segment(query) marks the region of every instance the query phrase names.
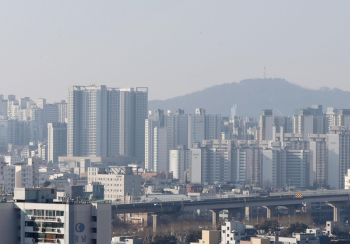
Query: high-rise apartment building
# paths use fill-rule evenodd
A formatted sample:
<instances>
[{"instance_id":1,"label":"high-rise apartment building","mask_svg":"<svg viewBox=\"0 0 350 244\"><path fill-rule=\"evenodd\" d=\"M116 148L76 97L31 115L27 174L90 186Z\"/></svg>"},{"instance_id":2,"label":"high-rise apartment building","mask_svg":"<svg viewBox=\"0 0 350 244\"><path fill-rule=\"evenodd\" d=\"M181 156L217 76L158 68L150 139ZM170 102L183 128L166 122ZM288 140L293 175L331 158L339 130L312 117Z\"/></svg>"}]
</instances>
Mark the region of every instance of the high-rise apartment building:
<instances>
[{"instance_id":1,"label":"high-rise apartment building","mask_svg":"<svg viewBox=\"0 0 350 244\"><path fill-rule=\"evenodd\" d=\"M155 133L155 128L163 128L164 126L164 111L159 109L158 109L154 111L149 111L148 119L145 120L145 169L149 171L154 171L154 154L155 146L154 142L155 136L154 131Z\"/></svg>"},{"instance_id":2,"label":"high-rise apartment building","mask_svg":"<svg viewBox=\"0 0 350 244\"><path fill-rule=\"evenodd\" d=\"M67 156L67 124L65 123L61 123L58 122L54 123L48 123L48 136L47 145L48 149L47 152L48 154L47 159L53 163L58 163L58 157L61 156Z\"/></svg>"},{"instance_id":3,"label":"high-rise apartment building","mask_svg":"<svg viewBox=\"0 0 350 244\"><path fill-rule=\"evenodd\" d=\"M195 108L195 114L188 114L188 140L187 145L192 145L192 143L198 143L202 144L204 140L212 140L221 138L221 115L205 115L205 109L199 108Z\"/></svg>"},{"instance_id":4,"label":"high-rise apartment building","mask_svg":"<svg viewBox=\"0 0 350 244\"><path fill-rule=\"evenodd\" d=\"M262 152L261 182L261 186L267 189L276 188L281 187L281 176L280 172L281 168L280 157L280 150L267 149L263 149Z\"/></svg>"},{"instance_id":5,"label":"high-rise apartment building","mask_svg":"<svg viewBox=\"0 0 350 244\"><path fill-rule=\"evenodd\" d=\"M147 117L147 105L148 93L147 88L129 88L125 89L109 88L105 86L74 86L69 88L68 115L68 122L67 129L68 133L67 140L67 152L69 156L80 156L115 157L119 156L130 157L144 157L145 129L144 122Z\"/></svg>"},{"instance_id":6,"label":"high-rise apartment building","mask_svg":"<svg viewBox=\"0 0 350 244\"><path fill-rule=\"evenodd\" d=\"M319 187L325 187L327 186L328 176L327 169L328 165L327 146L327 135L325 134L311 134L313 135L309 135L309 144L310 144L309 148L312 153L312 162L310 162L310 186Z\"/></svg>"},{"instance_id":7,"label":"high-rise apartment building","mask_svg":"<svg viewBox=\"0 0 350 244\"><path fill-rule=\"evenodd\" d=\"M234 146L231 140L205 140L203 143L203 147L198 147L198 144L192 148L190 150L189 158L191 183L204 183L213 184L216 182L228 182L232 181L233 177L232 158L232 150Z\"/></svg>"},{"instance_id":8,"label":"high-rise apartment building","mask_svg":"<svg viewBox=\"0 0 350 244\"><path fill-rule=\"evenodd\" d=\"M339 114L340 115L336 116L335 121L336 122L334 126L350 126L350 109L341 109L339 110Z\"/></svg>"},{"instance_id":9,"label":"high-rise apartment building","mask_svg":"<svg viewBox=\"0 0 350 244\"><path fill-rule=\"evenodd\" d=\"M232 180L239 182L243 184L250 184L254 186L261 186L261 175L262 167L261 169L262 153L262 149L255 147L248 147L237 147L232 150L232 168L233 176Z\"/></svg>"},{"instance_id":10,"label":"high-rise apartment building","mask_svg":"<svg viewBox=\"0 0 350 244\"><path fill-rule=\"evenodd\" d=\"M281 150L281 187L287 187L294 186L298 188L307 188L311 186L310 181L310 164L312 161L312 155L309 150Z\"/></svg>"},{"instance_id":11,"label":"high-rise apartment building","mask_svg":"<svg viewBox=\"0 0 350 244\"><path fill-rule=\"evenodd\" d=\"M107 157L107 151L107 90L106 86L73 86L69 88L67 136L67 152L68 156L84 156Z\"/></svg>"},{"instance_id":12,"label":"high-rise apartment building","mask_svg":"<svg viewBox=\"0 0 350 244\"><path fill-rule=\"evenodd\" d=\"M59 122L59 111L58 106L55 102L55 104L46 104L44 112L45 116L45 123L52 123Z\"/></svg>"},{"instance_id":13,"label":"high-rise apartment building","mask_svg":"<svg viewBox=\"0 0 350 244\"><path fill-rule=\"evenodd\" d=\"M189 168L189 150L184 146L178 146L178 148L174 150L170 150L169 157L169 171L174 173L173 174L173 178L185 181L186 172Z\"/></svg>"},{"instance_id":14,"label":"high-rise apartment building","mask_svg":"<svg viewBox=\"0 0 350 244\"><path fill-rule=\"evenodd\" d=\"M169 158L169 149L167 145L167 128L163 127L155 127L154 130L153 147L154 145L153 152L153 171L156 172L163 171L167 171L169 170L169 166L168 162Z\"/></svg>"},{"instance_id":15,"label":"high-rise apartment building","mask_svg":"<svg viewBox=\"0 0 350 244\"><path fill-rule=\"evenodd\" d=\"M67 117L67 104L65 100L63 100L59 103L54 103L57 105L58 109L58 122L62 123L66 123Z\"/></svg>"},{"instance_id":16,"label":"high-rise apartment building","mask_svg":"<svg viewBox=\"0 0 350 244\"><path fill-rule=\"evenodd\" d=\"M184 114L184 110L179 109L172 113L169 110L165 115L163 110L157 110L149 112L149 118L145 122L145 169L152 171L163 171L169 169L169 150L175 149L179 146L182 145L186 146L188 137L188 115Z\"/></svg>"},{"instance_id":17,"label":"high-rise apartment building","mask_svg":"<svg viewBox=\"0 0 350 244\"><path fill-rule=\"evenodd\" d=\"M178 109L173 113L172 114L169 110L164 116L164 126L167 127L168 135L168 145L169 149L175 149L180 145L186 145L187 147L188 139L188 115L184 113L184 110Z\"/></svg>"},{"instance_id":18,"label":"high-rise apartment building","mask_svg":"<svg viewBox=\"0 0 350 244\"><path fill-rule=\"evenodd\" d=\"M153 171L154 167L154 128L160 125L158 121L154 121L151 119L146 119L145 122L145 169L149 171Z\"/></svg>"},{"instance_id":19,"label":"high-rise apartment building","mask_svg":"<svg viewBox=\"0 0 350 244\"><path fill-rule=\"evenodd\" d=\"M196 114L189 114L188 117L188 140L187 145L193 145L191 144L197 142L202 145L202 141L206 139L205 135L206 125L205 126L206 121L205 110L200 108L196 108L195 113Z\"/></svg>"},{"instance_id":20,"label":"high-rise apartment building","mask_svg":"<svg viewBox=\"0 0 350 244\"><path fill-rule=\"evenodd\" d=\"M328 175L328 185L333 189L344 189L344 177L347 173L347 171L350 167L350 132L348 127L331 127L329 133L331 134L327 134L327 145L328 165L327 169Z\"/></svg>"},{"instance_id":21,"label":"high-rise apartment building","mask_svg":"<svg viewBox=\"0 0 350 244\"><path fill-rule=\"evenodd\" d=\"M265 140L272 140L272 127L274 124L274 118L272 112L272 110L267 109L262 111L262 116L261 114L259 122L260 132L260 141Z\"/></svg>"},{"instance_id":22,"label":"high-rise apartment building","mask_svg":"<svg viewBox=\"0 0 350 244\"><path fill-rule=\"evenodd\" d=\"M308 140L308 135L311 134L324 134L328 132L328 126L329 120L325 114L323 114L322 109L322 105L313 105L311 108L299 109L296 110L296 114L293 118L293 133L298 134L302 134L303 136L303 140L306 141Z\"/></svg>"}]
</instances>

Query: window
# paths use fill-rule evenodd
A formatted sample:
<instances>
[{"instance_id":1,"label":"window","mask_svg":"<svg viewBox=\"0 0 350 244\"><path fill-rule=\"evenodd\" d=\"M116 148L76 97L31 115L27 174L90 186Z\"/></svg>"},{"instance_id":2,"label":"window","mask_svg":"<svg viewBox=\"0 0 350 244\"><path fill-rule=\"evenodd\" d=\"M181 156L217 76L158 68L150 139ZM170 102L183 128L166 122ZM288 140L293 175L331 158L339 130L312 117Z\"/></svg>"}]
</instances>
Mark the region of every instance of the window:
<instances>
[{"instance_id":1,"label":"window","mask_svg":"<svg viewBox=\"0 0 350 244\"><path fill-rule=\"evenodd\" d=\"M56 216L64 216L64 211L56 211Z\"/></svg>"},{"instance_id":2,"label":"window","mask_svg":"<svg viewBox=\"0 0 350 244\"><path fill-rule=\"evenodd\" d=\"M25 226L33 226L33 223L35 222L31 221L26 221L25 224Z\"/></svg>"}]
</instances>

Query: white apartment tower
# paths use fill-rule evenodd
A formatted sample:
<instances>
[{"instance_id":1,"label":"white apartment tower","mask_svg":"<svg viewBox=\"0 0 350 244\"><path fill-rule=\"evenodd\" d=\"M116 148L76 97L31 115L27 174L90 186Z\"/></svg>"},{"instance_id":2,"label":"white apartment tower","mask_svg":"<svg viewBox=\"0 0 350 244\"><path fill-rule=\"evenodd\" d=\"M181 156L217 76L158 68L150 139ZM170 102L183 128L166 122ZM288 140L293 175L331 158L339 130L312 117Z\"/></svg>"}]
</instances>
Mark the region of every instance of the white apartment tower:
<instances>
[{"instance_id":1,"label":"white apartment tower","mask_svg":"<svg viewBox=\"0 0 350 244\"><path fill-rule=\"evenodd\" d=\"M164 171L168 171L169 169L168 161L169 157L169 150L167 144L167 128L163 127L155 127L154 130L153 147L154 145L153 152L153 171L155 172Z\"/></svg>"},{"instance_id":2,"label":"white apartment tower","mask_svg":"<svg viewBox=\"0 0 350 244\"><path fill-rule=\"evenodd\" d=\"M344 189L344 177L347 173L347 169L350 169L350 132L348 127L331 127L329 133L331 134L327 134L327 145L328 165L327 169L328 175L328 185L333 189Z\"/></svg>"},{"instance_id":3,"label":"white apartment tower","mask_svg":"<svg viewBox=\"0 0 350 244\"><path fill-rule=\"evenodd\" d=\"M314 134L309 136L310 151L312 152L312 162L310 166L310 185L312 186L322 187L326 187L327 185L328 174L327 171L328 164L327 147L327 135L325 134Z\"/></svg>"},{"instance_id":4,"label":"white apartment tower","mask_svg":"<svg viewBox=\"0 0 350 244\"><path fill-rule=\"evenodd\" d=\"M189 169L189 150L184 146L178 146L178 149L172 150L170 150L169 161L169 171L174 173L173 174L173 178L176 179L183 180L184 182L185 178L186 170Z\"/></svg>"},{"instance_id":5,"label":"white apartment tower","mask_svg":"<svg viewBox=\"0 0 350 244\"><path fill-rule=\"evenodd\" d=\"M154 111L149 111L148 117L145 121L145 169L149 171L154 171L154 149L155 151L154 142L155 136L154 131L155 133L155 128L163 128L164 126L164 111L159 109Z\"/></svg>"}]
</instances>

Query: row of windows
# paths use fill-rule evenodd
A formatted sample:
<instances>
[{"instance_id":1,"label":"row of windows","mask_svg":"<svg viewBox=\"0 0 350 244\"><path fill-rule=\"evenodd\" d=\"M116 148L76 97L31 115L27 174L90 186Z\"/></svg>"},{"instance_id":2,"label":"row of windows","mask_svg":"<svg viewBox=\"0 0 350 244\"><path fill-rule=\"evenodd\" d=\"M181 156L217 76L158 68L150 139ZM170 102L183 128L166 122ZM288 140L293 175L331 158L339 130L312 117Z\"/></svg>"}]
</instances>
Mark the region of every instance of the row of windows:
<instances>
[{"instance_id":1,"label":"row of windows","mask_svg":"<svg viewBox=\"0 0 350 244\"><path fill-rule=\"evenodd\" d=\"M37 209L31 210L29 209L25 211L27 215L42 216L64 216L64 211L47 210L43 210Z\"/></svg>"}]
</instances>

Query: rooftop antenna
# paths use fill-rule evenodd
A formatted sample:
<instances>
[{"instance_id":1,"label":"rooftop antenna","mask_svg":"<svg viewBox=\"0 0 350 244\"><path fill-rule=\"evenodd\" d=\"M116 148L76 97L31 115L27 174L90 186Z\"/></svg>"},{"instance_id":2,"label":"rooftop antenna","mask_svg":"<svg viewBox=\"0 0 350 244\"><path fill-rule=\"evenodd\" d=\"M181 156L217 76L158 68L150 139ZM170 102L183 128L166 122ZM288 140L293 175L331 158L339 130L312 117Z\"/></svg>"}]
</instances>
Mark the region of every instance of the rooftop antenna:
<instances>
[{"instance_id":1,"label":"rooftop antenna","mask_svg":"<svg viewBox=\"0 0 350 244\"><path fill-rule=\"evenodd\" d=\"M264 65L264 79L266 79L266 67Z\"/></svg>"}]
</instances>

